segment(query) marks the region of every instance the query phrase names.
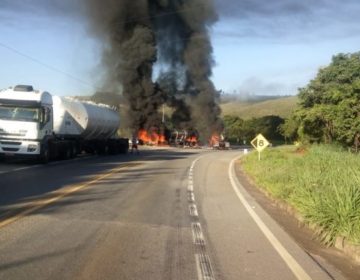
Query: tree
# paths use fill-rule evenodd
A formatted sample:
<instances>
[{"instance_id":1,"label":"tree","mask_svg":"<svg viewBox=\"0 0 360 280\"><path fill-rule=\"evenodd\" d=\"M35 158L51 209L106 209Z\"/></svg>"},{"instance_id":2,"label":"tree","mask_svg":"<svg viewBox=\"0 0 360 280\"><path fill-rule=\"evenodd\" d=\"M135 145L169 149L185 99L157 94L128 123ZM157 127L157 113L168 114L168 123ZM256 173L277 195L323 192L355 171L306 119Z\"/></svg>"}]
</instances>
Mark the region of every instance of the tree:
<instances>
[{"instance_id":1,"label":"tree","mask_svg":"<svg viewBox=\"0 0 360 280\"><path fill-rule=\"evenodd\" d=\"M252 127L253 135L252 137L254 137L259 133L263 134L268 140L282 140L283 138L279 131L279 127L284 123L284 119L278 116L270 115L268 116L264 116L259 118L255 118L250 120L250 125L248 126Z\"/></svg>"},{"instance_id":2,"label":"tree","mask_svg":"<svg viewBox=\"0 0 360 280\"><path fill-rule=\"evenodd\" d=\"M339 54L333 57L330 65L324 68L320 69L315 79L311 81L305 88L301 88L299 92L299 108L293 117L299 120L299 126L298 133L302 138L311 142L321 142L328 143L337 142L345 146L353 146L357 149L359 145L360 133L360 52L350 54Z\"/></svg>"},{"instance_id":3,"label":"tree","mask_svg":"<svg viewBox=\"0 0 360 280\"><path fill-rule=\"evenodd\" d=\"M238 142L243 139L244 133L243 124L244 126L244 120L237 116L230 115L226 115L223 120L225 129L225 134L228 140L232 142Z\"/></svg>"},{"instance_id":4,"label":"tree","mask_svg":"<svg viewBox=\"0 0 360 280\"><path fill-rule=\"evenodd\" d=\"M278 130L281 135L285 138L285 142L290 141L295 141L298 137L298 130L300 123L299 119L294 115L293 115L286 119L285 119L284 123L280 125L279 126Z\"/></svg>"}]
</instances>

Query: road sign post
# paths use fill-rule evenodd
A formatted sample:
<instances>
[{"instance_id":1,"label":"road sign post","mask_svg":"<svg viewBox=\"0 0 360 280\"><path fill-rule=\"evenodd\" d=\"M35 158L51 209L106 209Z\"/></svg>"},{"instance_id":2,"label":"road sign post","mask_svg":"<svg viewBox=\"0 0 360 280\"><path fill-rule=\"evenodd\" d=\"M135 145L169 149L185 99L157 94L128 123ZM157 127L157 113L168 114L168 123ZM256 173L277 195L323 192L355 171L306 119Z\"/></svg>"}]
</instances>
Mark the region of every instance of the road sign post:
<instances>
[{"instance_id":1,"label":"road sign post","mask_svg":"<svg viewBox=\"0 0 360 280\"><path fill-rule=\"evenodd\" d=\"M262 134L258 134L251 142L251 144L258 152L258 156L259 162L261 159L261 153L264 149L270 145L270 144L267 140Z\"/></svg>"}]
</instances>

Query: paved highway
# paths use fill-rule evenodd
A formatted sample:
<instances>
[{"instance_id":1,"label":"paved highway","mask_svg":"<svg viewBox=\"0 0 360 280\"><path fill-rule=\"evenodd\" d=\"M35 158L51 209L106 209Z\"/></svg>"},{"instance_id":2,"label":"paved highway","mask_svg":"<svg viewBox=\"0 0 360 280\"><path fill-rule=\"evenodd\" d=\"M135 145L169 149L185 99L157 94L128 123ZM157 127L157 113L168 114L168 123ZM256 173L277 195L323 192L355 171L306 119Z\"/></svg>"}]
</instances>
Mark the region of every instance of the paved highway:
<instances>
[{"instance_id":1,"label":"paved highway","mask_svg":"<svg viewBox=\"0 0 360 280\"><path fill-rule=\"evenodd\" d=\"M163 149L159 150L144 150L138 155L81 158L73 161L52 163L45 166L19 162L8 162L0 166L0 279L186 279L336 279L346 279L328 263L320 263L312 256L304 251L256 202L239 183L234 172L236 158L240 155L240 151L219 151Z\"/></svg>"}]
</instances>

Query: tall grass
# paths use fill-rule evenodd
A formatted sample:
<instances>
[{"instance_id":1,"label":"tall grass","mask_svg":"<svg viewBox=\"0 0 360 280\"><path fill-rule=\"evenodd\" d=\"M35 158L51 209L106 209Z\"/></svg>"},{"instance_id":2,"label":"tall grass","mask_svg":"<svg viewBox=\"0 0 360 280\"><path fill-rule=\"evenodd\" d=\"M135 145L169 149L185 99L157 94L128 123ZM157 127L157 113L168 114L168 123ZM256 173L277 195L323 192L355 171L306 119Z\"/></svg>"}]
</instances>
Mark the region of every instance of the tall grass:
<instances>
[{"instance_id":1,"label":"tall grass","mask_svg":"<svg viewBox=\"0 0 360 280\"><path fill-rule=\"evenodd\" d=\"M334 146L316 145L306 150L298 150L294 147L286 147L267 149L263 154L260 163L255 152L242 159L244 170L249 173L256 183L267 190L275 197L286 201L299 211L307 222L316 226L320 238L325 244L330 245L334 243L337 236L345 237L355 243L360 245L360 156L352 154Z\"/></svg>"}]
</instances>

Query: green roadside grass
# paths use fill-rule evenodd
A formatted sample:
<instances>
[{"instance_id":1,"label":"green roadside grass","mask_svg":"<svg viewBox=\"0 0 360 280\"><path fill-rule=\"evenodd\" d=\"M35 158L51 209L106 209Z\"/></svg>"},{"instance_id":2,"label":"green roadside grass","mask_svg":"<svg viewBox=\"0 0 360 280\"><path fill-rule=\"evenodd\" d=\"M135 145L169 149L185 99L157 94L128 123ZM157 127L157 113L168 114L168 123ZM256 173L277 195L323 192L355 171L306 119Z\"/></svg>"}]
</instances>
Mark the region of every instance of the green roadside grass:
<instances>
[{"instance_id":1,"label":"green roadside grass","mask_svg":"<svg viewBox=\"0 0 360 280\"><path fill-rule=\"evenodd\" d=\"M285 146L273 148L269 148L262 152L260 162L256 151L251 153L241 159L243 169L258 186L264 189L275 198L287 202L303 216L304 222L316 228L316 232L323 243L330 246L334 244L337 237L343 237L354 244L360 245L360 156L334 146L320 145L315 145L305 148L300 148L293 146Z\"/></svg>"}]
</instances>

